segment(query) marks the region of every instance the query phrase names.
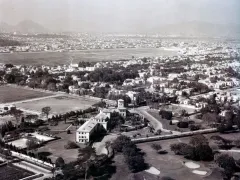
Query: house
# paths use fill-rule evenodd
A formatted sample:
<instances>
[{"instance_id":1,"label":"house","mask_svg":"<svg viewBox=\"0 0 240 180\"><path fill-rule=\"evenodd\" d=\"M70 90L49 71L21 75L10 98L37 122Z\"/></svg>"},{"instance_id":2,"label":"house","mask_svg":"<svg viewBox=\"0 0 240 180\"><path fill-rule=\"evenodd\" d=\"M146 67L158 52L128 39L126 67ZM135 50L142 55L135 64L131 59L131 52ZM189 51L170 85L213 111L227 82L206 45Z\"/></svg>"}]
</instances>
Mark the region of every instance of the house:
<instances>
[{"instance_id":1,"label":"house","mask_svg":"<svg viewBox=\"0 0 240 180\"><path fill-rule=\"evenodd\" d=\"M100 124L107 130L108 127L107 126L108 121L111 117L111 112L106 112L108 111L103 112L105 111L99 111L101 112L90 120L93 120Z\"/></svg>"},{"instance_id":2,"label":"house","mask_svg":"<svg viewBox=\"0 0 240 180\"><path fill-rule=\"evenodd\" d=\"M135 103L139 95L139 92L129 91L125 94L130 97L132 103Z\"/></svg>"},{"instance_id":3,"label":"house","mask_svg":"<svg viewBox=\"0 0 240 180\"><path fill-rule=\"evenodd\" d=\"M184 97L178 97L178 101L180 104L189 105L190 105L191 101L191 100Z\"/></svg>"}]
</instances>

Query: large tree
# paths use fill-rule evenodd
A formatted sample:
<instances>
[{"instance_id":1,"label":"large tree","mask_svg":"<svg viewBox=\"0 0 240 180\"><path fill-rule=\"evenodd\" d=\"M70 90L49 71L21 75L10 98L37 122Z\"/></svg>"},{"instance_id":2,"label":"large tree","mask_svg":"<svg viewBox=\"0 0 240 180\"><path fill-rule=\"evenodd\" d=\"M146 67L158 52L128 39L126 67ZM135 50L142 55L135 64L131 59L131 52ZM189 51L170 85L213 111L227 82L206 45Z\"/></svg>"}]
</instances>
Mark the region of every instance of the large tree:
<instances>
[{"instance_id":1,"label":"large tree","mask_svg":"<svg viewBox=\"0 0 240 180\"><path fill-rule=\"evenodd\" d=\"M22 117L23 113L22 111L15 108L14 108L10 110L10 113L15 117L17 125L19 125L20 118Z\"/></svg>"},{"instance_id":2,"label":"large tree","mask_svg":"<svg viewBox=\"0 0 240 180\"><path fill-rule=\"evenodd\" d=\"M55 166L58 167L63 167L65 164L65 162L63 158L62 157L58 157L55 162Z\"/></svg>"},{"instance_id":3,"label":"large tree","mask_svg":"<svg viewBox=\"0 0 240 180\"><path fill-rule=\"evenodd\" d=\"M47 119L48 119L49 114L51 110L51 107L47 106L42 108L42 113L46 115Z\"/></svg>"}]
</instances>

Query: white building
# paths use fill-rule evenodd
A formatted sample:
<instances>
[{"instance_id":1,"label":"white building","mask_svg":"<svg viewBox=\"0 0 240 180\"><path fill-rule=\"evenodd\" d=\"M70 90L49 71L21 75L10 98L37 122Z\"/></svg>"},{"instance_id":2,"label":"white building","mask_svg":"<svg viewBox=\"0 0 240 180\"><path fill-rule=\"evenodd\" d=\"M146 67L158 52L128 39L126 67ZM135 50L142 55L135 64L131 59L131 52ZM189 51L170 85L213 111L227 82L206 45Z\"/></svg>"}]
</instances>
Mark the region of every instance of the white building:
<instances>
[{"instance_id":1,"label":"white building","mask_svg":"<svg viewBox=\"0 0 240 180\"><path fill-rule=\"evenodd\" d=\"M76 142L81 143L86 143L90 141L91 136L97 128L98 125L102 125L106 130L108 129L107 125L108 123L108 119L109 121L111 117L111 113L116 112L118 112L121 116L125 118L126 116L126 109L124 106L124 100L120 99L118 101L118 107L116 108L112 108L104 109L100 110L100 113L94 117L84 123L76 132Z\"/></svg>"},{"instance_id":2,"label":"white building","mask_svg":"<svg viewBox=\"0 0 240 180\"><path fill-rule=\"evenodd\" d=\"M97 126L98 122L93 120L88 120L90 121L86 121L76 132L76 142L81 143L86 143L90 141L90 137L94 132L94 131Z\"/></svg>"}]
</instances>

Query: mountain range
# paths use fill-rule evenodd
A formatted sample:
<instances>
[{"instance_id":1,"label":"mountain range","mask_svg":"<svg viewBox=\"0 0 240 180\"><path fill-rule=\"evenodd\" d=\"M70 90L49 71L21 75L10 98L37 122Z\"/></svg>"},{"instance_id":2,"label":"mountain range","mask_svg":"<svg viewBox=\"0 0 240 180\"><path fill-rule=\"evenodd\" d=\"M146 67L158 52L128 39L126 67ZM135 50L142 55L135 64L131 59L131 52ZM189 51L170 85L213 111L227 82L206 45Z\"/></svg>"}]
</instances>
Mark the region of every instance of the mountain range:
<instances>
[{"instance_id":1,"label":"mountain range","mask_svg":"<svg viewBox=\"0 0 240 180\"><path fill-rule=\"evenodd\" d=\"M9 33L17 32L22 33L46 33L50 31L43 26L37 23L30 20L24 20L26 21L22 21L15 25L10 25L4 22L0 23L0 32Z\"/></svg>"},{"instance_id":2,"label":"mountain range","mask_svg":"<svg viewBox=\"0 0 240 180\"><path fill-rule=\"evenodd\" d=\"M145 26L138 32L130 32L133 33L157 33L161 35L170 36L201 37L240 37L240 25L234 24L216 24L204 22L194 21L190 21L192 22L186 22L174 24L171 24L161 25L153 27ZM0 32L9 33L15 32L24 33L50 33L54 31L49 29L48 29L41 25L37 23L30 20L20 21L17 25L10 25L4 22L0 23Z\"/></svg>"}]
</instances>

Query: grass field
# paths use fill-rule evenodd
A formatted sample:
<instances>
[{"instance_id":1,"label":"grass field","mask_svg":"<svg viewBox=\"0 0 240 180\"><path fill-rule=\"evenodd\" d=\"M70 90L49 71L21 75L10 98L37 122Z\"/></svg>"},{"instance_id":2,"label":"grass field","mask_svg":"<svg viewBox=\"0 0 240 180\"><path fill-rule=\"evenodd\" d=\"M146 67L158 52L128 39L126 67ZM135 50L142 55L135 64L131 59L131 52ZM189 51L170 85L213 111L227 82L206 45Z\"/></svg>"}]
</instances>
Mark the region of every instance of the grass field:
<instances>
[{"instance_id":1,"label":"grass field","mask_svg":"<svg viewBox=\"0 0 240 180\"><path fill-rule=\"evenodd\" d=\"M189 137L185 138L181 138L177 139L165 140L157 142L152 142L139 144L137 145L142 151L146 153L145 157L145 161L151 166L155 167L156 168L161 172L159 176L168 176L174 178L172 179L181 180L200 180L204 179L206 180L221 179L221 174L217 172L217 168L214 166L214 162L197 162L195 163L200 164L200 166L199 170L205 170L210 175L208 176L203 178L202 176L192 173L190 169L184 165L183 164L184 161L192 161L190 160L185 159L181 156L175 155L170 149L170 145L174 143L180 143L178 142L188 143L189 141ZM169 153L165 154L159 154L154 150L151 148L151 144L156 143L161 145L163 150L165 150ZM212 173L213 170L216 173Z\"/></svg>"},{"instance_id":2,"label":"grass field","mask_svg":"<svg viewBox=\"0 0 240 180\"><path fill-rule=\"evenodd\" d=\"M177 52L173 51L167 51L162 49L152 48L139 48L129 49L125 48L127 49L113 49L91 50L86 50L70 52L47 52L25 53L11 53L13 54L0 53L0 63L6 63L32 65L60 65L64 64L69 63L69 59L70 55L74 60L73 63L77 63L80 61L104 61L117 60L128 59L132 58L132 56L138 57L142 57L146 56L148 57L155 56L153 57L162 56L170 56L177 55Z\"/></svg>"},{"instance_id":3,"label":"grass field","mask_svg":"<svg viewBox=\"0 0 240 180\"><path fill-rule=\"evenodd\" d=\"M7 86L0 86L0 103L8 103L18 101L29 99L42 97L47 96L52 94L48 93L32 90L19 87Z\"/></svg>"},{"instance_id":4,"label":"grass field","mask_svg":"<svg viewBox=\"0 0 240 180\"><path fill-rule=\"evenodd\" d=\"M9 166L1 166L0 169L0 179L5 180L18 180L29 176L34 175L34 173L27 171L18 167L11 165L7 165Z\"/></svg>"},{"instance_id":5,"label":"grass field","mask_svg":"<svg viewBox=\"0 0 240 180\"><path fill-rule=\"evenodd\" d=\"M69 141L75 141L76 137L74 136L76 136L75 132L70 133L72 134L68 134L65 132L63 132L56 135L59 137L61 137L62 138L54 141L48 142L45 146L38 149L38 152L44 153L47 152L49 158L51 158L52 162L56 162L55 161L58 157L62 157L65 161L67 163L71 162L76 160L78 156L78 149L65 149L64 147L67 143Z\"/></svg>"},{"instance_id":6,"label":"grass field","mask_svg":"<svg viewBox=\"0 0 240 180\"><path fill-rule=\"evenodd\" d=\"M36 111L41 112L41 109L46 106L50 106L51 107L51 111L50 114L62 114L66 112L78 110L82 109L86 109L90 107L94 104L98 102L97 101L89 99L85 99L80 97L60 96L56 96L58 97L52 97L40 100L33 101L29 102L25 102L18 104L17 103L17 107L24 108L22 109L32 110Z\"/></svg>"}]
</instances>

